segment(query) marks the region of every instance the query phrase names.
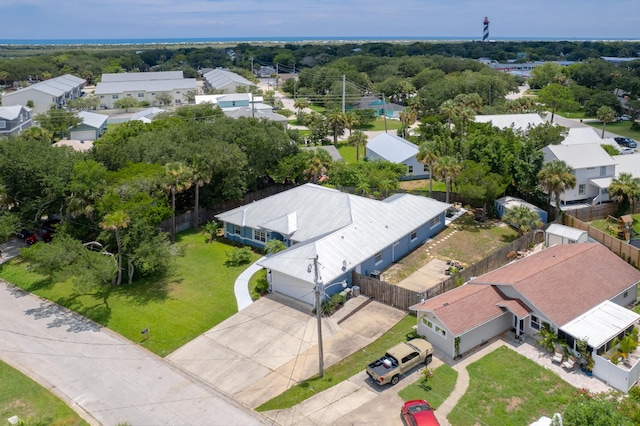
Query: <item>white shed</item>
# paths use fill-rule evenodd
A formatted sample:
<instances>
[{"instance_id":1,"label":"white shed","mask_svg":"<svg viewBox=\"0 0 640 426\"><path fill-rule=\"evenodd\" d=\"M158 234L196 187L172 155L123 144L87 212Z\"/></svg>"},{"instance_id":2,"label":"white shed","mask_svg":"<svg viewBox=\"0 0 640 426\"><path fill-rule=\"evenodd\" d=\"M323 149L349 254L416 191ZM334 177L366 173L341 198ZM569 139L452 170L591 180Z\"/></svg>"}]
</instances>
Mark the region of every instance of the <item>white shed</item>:
<instances>
[{"instance_id":1,"label":"white shed","mask_svg":"<svg viewBox=\"0 0 640 426\"><path fill-rule=\"evenodd\" d=\"M557 244L568 244L583 243L588 241L588 235L587 231L581 230L568 226L557 224L551 224L545 232L545 246L550 247Z\"/></svg>"}]
</instances>

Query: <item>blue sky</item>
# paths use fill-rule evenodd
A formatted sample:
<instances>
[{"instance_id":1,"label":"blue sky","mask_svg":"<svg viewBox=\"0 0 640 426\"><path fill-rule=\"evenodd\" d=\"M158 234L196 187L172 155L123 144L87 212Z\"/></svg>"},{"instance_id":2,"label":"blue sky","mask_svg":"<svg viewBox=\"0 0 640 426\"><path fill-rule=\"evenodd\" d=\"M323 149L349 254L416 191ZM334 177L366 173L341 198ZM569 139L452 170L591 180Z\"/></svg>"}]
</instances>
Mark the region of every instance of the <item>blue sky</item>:
<instances>
[{"instance_id":1,"label":"blue sky","mask_svg":"<svg viewBox=\"0 0 640 426\"><path fill-rule=\"evenodd\" d=\"M1 39L89 39L102 38L279 37L337 37L342 36L389 37L393 36L420 37L481 37L483 16L490 17L490 37L619 38L640 39L640 22L638 18L638 0L618 0L612 3L596 0L354 0L59 0L0 0Z\"/></svg>"}]
</instances>

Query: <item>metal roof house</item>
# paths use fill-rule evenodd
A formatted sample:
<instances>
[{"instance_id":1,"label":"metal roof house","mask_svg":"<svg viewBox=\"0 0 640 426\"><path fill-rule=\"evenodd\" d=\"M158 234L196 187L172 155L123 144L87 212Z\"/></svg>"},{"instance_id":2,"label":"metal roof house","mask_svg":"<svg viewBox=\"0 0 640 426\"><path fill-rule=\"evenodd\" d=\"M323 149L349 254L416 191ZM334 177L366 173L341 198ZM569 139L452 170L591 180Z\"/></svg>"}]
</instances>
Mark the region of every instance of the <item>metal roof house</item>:
<instances>
[{"instance_id":1,"label":"metal roof house","mask_svg":"<svg viewBox=\"0 0 640 426\"><path fill-rule=\"evenodd\" d=\"M383 133L368 141L365 151L366 157L370 160L385 160L393 163L402 164L406 167L406 172L402 179L423 178L428 178L429 174L428 167L417 160L416 156L420 150L418 146L398 136L387 133Z\"/></svg>"},{"instance_id":2,"label":"metal roof house","mask_svg":"<svg viewBox=\"0 0 640 426\"><path fill-rule=\"evenodd\" d=\"M614 365L605 356L615 338L628 331L637 323L640 316L626 307L636 301L640 272L599 243L555 245L472 279L467 283L450 291L411 307L418 315L418 332L451 357L464 353L509 330L514 330L516 334L536 335L542 327L548 326L575 351L577 340L586 340L595 363L593 374L617 388L626 392L640 377L640 361L631 367Z\"/></svg>"},{"instance_id":3,"label":"metal roof house","mask_svg":"<svg viewBox=\"0 0 640 426\"><path fill-rule=\"evenodd\" d=\"M207 87L226 94L231 94L238 93L238 88L242 87L245 92L256 86L256 85L247 79L240 75L227 70L215 69L203 74L203 76Z\"/></svg>"},{"instance_id":4,"label":"metal roof house","mask_svg":"<svg viewBox=\"0 0 640 426\"><path fill-rule=\"evenodd\" d=\"M490 115L479 115L475 116L474 121L480 123L490 123L495 127L502 129L505 129L511 127L518 130L525 130L529 127L533 127L545 123L538 113L528 113L526 114L512 114Z\"/></svg>"},{"instance_id":5,"label":"metal roof house","mask_svg":"<svg viewBox=\"0 0 640 426\"><path fill-rule=\"evenodd\" d=\"M18 135L23 130L32 126L32 120L31 109L20 105L16 105L14 106L0 106L0 136Z\"/></svg>"},{"instance_id":6,"label":"metal roof house","mask_svg":"<svg viewBox=\"0 0 640 426\"><path fill-rule=\"evenodd\" d=\"M259 261L259 265L267 269L271 290L296 298L310 305L314 304L315 277L309 266L317 255L319 266L318 272L326 290L330 294L332 284L343 282L351 283L351 271L369 275L374 271L383 269L420 245L445 227L445 212L450 205L429 198L404 194L398 194L381 201L344 193L337 190L311 184L306 184L221 214L215 217L224 223L224 234L228 239L261 248L271 239L281 240L289 248Z\"/></svg>"},{"instance_id":7,"label":"metal roof house","mask_svg":"<svg viewBox=\"0 0 640 426\"><path fill-rule=\"evenodd\" d=\"M537 213L539 217L543 224L547 223L547 212L544 210L538 207L519 198L510 196L505 196L495 201L495 207L497 216L500 218L511 208L518 206L524 206L533 211Z\"/></svg>"},{"instance_id":8,"label":"metal roof house","mask_svg":"<svg viewBox=\"0 0 640 426\"><path fill-rule=\"evenodd\" d=\"M82 122L72 129L71 128L69 138L76 140L95 140L101 136L107 129L107 122L108 116L101 114L94 113L86 111L77 112L77 116L82 119Z\"/></svg>"},{"instance_id":9,"label":"metal roof house","mask_svg":"<svg viewBox=\"0 0 640 426\"><path fill-rule=\"evenodd\" d=\"M52 107L62 107L70 100L76 99L80 97L85 83L84 79L68 74L39 82L13 92L4 93L2 99L2 106L30 105L29 102L33 104L32 112L34 115L46 112Z\"/></svg>"},{"instance_id":10,"label":"metal roof house","mask_svg":"<svg viewBox=\"0 0 640 426\"><path fill-rule=\"evenodd\" d=\"M159 72L119 73L106 73L102 75L102 81L97 84L94 94L100 99L100 108L107 109L115 108L115 104L120 98L131 97L152 106L158 106L157 94L164 93L170 94L172 100L171 105L181 105L185 99L185 95L190 91L195 93L197 89L196 78L183 78L183 71L164 71Z\"/></svg>"}]
</instances>

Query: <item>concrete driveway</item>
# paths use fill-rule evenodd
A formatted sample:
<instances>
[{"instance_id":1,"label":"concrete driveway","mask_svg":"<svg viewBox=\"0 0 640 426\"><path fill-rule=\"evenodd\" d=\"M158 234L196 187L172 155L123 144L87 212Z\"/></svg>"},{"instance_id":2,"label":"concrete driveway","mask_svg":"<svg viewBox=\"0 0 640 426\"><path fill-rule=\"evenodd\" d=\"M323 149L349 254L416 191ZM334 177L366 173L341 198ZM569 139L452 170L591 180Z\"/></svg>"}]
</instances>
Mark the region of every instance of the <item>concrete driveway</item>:
<instances>
[{"instance_id":1,"label":"concrete driveway","mask_svg":"<svg viewBox=\"0 0 640 426\"><path fill-rule=\"evenodd\" d=\"M177 369L171 364L143 348L76 314L0 281L0 359L18 369L51 390L92 424L114 425L120 422L136 425L253 425L266 424L265 418L231 400L197 379Z\"/></svg>"},{"instance_id":2,"label":"concrete driveway","mask_svg":"<svg viewBox=\"0 0 640 426\"><path fill-rule=\"evenodd\" d=\"M168 356L167 359L243 404L255 408L297 383L318 373L319 364L316 317L312 315L310 306L281 295L271 294L257 301ZM370 300L362 295L350 300L332 316L322 320L324 362L325 368L367 345L385 332L405 316L404 312Z\"/></svg>"}]
</instances>

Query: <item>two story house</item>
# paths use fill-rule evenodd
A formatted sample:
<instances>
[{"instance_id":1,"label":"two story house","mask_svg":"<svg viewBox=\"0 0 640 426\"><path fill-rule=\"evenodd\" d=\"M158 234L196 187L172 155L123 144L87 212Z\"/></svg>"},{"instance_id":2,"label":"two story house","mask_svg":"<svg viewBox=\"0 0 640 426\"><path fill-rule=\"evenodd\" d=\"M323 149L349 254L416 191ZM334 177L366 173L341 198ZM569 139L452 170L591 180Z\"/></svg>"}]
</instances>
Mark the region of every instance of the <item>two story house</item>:
<instances>
[{"instance_id":1,"label":"two story house","mask_svg":"<svg viewBox=\"0 0 640 426\"><path fill-rule=\"evenodd\" d=\"M13 106L6 106L0 107L0 136L18 135L22 131L32 126L32 122L31 109L20 105Z\"/></svg>"}]
</instances>

